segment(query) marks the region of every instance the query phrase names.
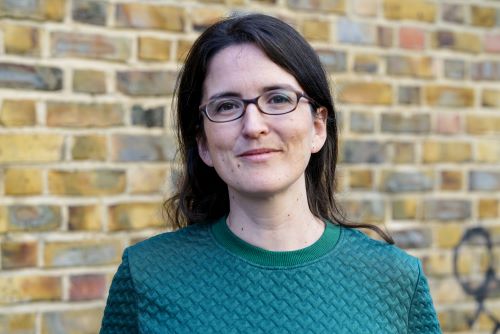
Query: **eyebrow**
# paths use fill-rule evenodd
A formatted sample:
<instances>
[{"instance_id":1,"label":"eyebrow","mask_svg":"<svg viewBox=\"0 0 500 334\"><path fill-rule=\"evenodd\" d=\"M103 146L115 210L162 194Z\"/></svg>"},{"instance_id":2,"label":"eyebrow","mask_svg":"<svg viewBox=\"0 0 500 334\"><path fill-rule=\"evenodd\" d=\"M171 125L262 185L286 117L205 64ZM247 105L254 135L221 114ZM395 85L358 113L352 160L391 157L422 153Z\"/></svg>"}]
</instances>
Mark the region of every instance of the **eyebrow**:
<instances>
[{"instance_id":1,"label":"eyebrow","mask_svg":"<svg viewBox=\"0 0 500 334\"><path fill-rule=\"evenodd\" d=\"M278 89L289 89L294 91L298 90L296 88L288 84L275 84L277 85L266 86L262 88L261 89L261 93L265 92ZM241 99L241 94L236 92L230 91L225 91L213 95L208 99L209 101L215 99L223 97L240 97Z\"/></svg>"}]
</instances>

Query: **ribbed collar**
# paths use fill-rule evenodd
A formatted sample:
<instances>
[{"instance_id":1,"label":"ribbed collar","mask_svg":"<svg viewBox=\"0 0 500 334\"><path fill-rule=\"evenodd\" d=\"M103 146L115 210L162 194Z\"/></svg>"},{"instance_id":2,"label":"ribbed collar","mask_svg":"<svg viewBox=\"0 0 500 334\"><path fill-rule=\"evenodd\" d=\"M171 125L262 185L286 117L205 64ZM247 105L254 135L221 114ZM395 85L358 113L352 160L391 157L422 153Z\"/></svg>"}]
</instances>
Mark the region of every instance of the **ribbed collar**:
<instances>
[{"instance_id":1,"label":"ribbed collar","mask_svg":"<svg viewBox=\"0 0 500 334\"><path fill-rule=\"evenodd\" d=\"M273 267L289 267L303 264L314 260L326 254L335 247L340 235L340 227L329 222L326 223L326 227L321 237L313 244L305 248L292 251L270 251L250 244L241 239L228 228L225 216L214 223L211 228L213 236L219 244L230 252L255 264Z\"/></svg>"}]
</instances>

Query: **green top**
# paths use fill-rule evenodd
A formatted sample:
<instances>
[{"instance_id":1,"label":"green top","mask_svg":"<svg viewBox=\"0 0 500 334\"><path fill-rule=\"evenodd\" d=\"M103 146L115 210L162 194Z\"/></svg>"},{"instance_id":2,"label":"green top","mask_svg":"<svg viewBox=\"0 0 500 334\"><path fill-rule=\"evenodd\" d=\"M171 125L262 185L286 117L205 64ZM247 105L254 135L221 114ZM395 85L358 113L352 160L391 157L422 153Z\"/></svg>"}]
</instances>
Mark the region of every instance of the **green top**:
<instances>
[{"instance_id":1,"label":"green top","mask_svg":"<svg viewBox=\"0 0 500 334\"><path fill-rule=\"evenodd\" d=\"M175 232L161 234L126 249L120 266L113 279L102 323L101 334L136 333L158 334L163 333L349 333L430 334L441 333L425 276L422 271L420 261L394 246L371 239L359 231L327 223L323 235L313 244L303 249L286 252L272 252L248 244L232 233L222 218L216 222L193 225Z\"/></svg>"}]
</instances>

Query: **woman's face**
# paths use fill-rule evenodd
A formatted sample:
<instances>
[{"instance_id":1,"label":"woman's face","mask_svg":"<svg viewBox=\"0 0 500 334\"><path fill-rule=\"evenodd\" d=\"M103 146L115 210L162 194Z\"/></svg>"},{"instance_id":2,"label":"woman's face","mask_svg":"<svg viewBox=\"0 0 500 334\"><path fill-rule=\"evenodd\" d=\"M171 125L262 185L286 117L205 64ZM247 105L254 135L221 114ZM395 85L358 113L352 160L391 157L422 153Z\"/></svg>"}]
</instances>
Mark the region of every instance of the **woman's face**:
<instances>
[{"instance_id":1,"label":"woman's face","mask_svg":"<svg viewBox=\"0 0 500 334\"><path fill-rule=\"evenodd\" d=\"M261 113L254 104L249 104L243 116L236 120L225 123L215 123L204 117L204 127L205 137L198 140L199 155L207 165L214 167L219 176L228 186L230 195L236 193L248 196L268 196L282 192L304 181L304 173L312 153L319 151L326 140L326 109L319 108L314 115L306 98L300 98L297 108L293 112L281 115L269 115ZM215 97L225 94L246 99L258 97L271 87L281 87L300 92L304 92L294 77L269 59L259 48L252 44L241 44L227 47L219 52L211 59L203 86L202 106Z\"/></svg>"}]
</instances>

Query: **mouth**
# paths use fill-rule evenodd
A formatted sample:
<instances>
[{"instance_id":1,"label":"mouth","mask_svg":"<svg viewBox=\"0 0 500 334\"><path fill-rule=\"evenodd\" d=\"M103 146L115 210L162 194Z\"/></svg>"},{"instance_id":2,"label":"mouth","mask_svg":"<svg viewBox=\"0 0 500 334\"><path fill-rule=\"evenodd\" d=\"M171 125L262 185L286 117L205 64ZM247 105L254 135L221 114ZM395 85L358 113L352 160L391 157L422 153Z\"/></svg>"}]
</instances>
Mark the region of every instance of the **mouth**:
<instances>
[{"instance_id":1,"label":"mouth","mask_svg":"<svg viewBox=\"0 0 500 334\"><path fill-rule=\"evenodd\" d=\"M236 155L239 157L250 157L255 156L264 155L277 152L279 152L282 150L267 148L258 148L260 149L255 149L244 151L243 153Z\"/></svg>"}]
</instances>

